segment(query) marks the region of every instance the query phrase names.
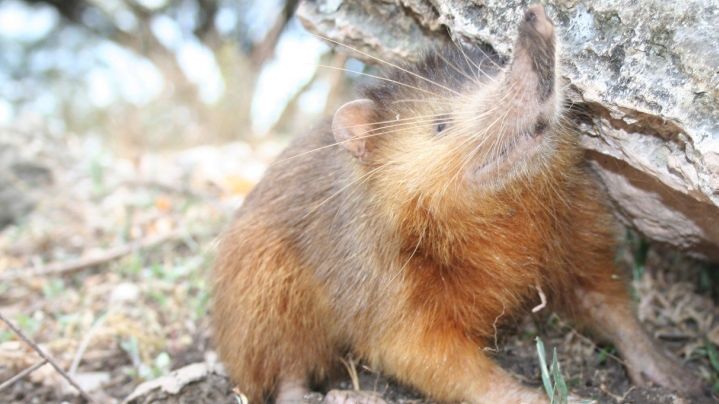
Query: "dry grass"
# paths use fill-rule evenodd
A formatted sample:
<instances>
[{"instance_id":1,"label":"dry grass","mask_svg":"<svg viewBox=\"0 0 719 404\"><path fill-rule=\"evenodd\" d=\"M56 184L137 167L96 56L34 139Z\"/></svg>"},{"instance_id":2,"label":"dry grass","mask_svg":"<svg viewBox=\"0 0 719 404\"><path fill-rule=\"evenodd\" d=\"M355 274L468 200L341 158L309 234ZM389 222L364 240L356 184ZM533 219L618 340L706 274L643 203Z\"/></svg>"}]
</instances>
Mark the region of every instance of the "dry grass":
<instances>
[{"instance_id":1,"label":"dry grass","mask_svg":"<svg viewBox=\"0 0 719 404\"><path fill-rule=\"evenodd\" d=\"M66 145L47 143L54 149L43 154L53 171L53 183L48 189L24 191L35 193L39 202L31 214L0 232L0 312L41 345L65 369L70 369L81 385L102 398L123 398L138 383L167 373L170 369L200 359L207 348L208 332L208 297L206 277L213 251L213 241L234 209L259 177L272 152L261 151L274 146L268 142L260 151L238 142L218 149L203 147L166 155L144 155L141 161L125 161L104 148L90 155L80 139L71 139ZM74 394L46 364L30 374L25 380L0 392L0 402L12 401L32 391L45 391L50 398ZM0 382L39 361L36 354L17 339L8 328L0 324ZM38 275L49 268L62 270ZM155 241L144 244L135 242L148 239ZM62 161L52 156L64 156Z\"/></svg>"}]
</instances>

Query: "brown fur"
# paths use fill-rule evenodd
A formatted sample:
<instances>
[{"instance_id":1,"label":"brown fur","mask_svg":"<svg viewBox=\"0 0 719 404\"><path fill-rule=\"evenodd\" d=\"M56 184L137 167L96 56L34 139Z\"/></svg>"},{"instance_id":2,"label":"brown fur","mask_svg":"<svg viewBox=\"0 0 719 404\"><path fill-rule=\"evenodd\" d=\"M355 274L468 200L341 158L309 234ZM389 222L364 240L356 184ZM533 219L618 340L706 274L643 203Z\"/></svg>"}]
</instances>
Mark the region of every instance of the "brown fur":
<instances>
[{"instance_id":1,"label":"brown fur","mask_svg":"<svg viewBox=\"0 0 719 404\"><path fill-rule=\"evenodd\" d=\"M491 150L483 151L481 140L447 134L434 135L432 122L412 125L370 138L359 137L355 140L372 142L371 148L347 147L355 156L338 147L329 126L294 140L248 197L229 230L223 236L214 273L213 324L218 351L232 379L253 402L269 398L282 382L325 378L347 348L375 367L439 400L533 401L542 396L521 387L482 353L496 331L496 323L528 311L537 301L537 285L546 293L552 306L591 326L602 322L581 299L588 293L600 297L604 307L621 307L628 314L612 318L615 327L634 323L624 286L613 269L613 222L594 181L585 168L573 133L558 125L553 100L537 103L538 93L558 95L553 72L550 83L531 78L531 70L551 62L536 63L536 54L521 62L533 40L523 38L514 63L506 72L495 71L496 82L483 81L481 91L467 89L477 84L449 73L448 63L474 74L462 50L431 56L414 70L449 88L478 95L462 104L488 109L487 99L502 113L508 110L514 126L493 127L489 118L481 124L493 130L484 136L503 142L509 132L547 128L545 146L537 153L499 171L496 180L472 180L475 161L491 161ZM374 123L388 121L396 117L435 116L454 113L452 103L398 102L429 96L392 84L369 88L361 105L377 106ZM448 92L405 73L395 79L449 98ZM516 97L502 98L501 77L518 82ZM475 131L465 119L450 122L463 133ZM468 52L478 65L487 65L487 56ZM540 49L554 50L553 42Z\"/></svg>"}]
</instances>

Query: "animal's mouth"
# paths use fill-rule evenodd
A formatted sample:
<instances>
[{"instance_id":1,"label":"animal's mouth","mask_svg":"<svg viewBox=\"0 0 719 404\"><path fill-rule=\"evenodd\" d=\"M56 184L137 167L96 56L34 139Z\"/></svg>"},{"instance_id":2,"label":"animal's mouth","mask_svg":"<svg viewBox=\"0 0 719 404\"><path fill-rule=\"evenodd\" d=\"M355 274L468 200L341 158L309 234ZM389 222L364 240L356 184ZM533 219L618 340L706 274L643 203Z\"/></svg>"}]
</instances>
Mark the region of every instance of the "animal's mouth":
<instances>
[{"instance_id":1,"label":"animal's mouth","mask_svg":"<svg viewBox=\"0 0 719 404\"><path fill-rule=\"evenodd\" d=\"M506 142L501 151L493 153L488 156L487 160L478 165L473 171L473 175L474 179L482 182L503 177L509 174L512 170L517 169L538 152L544 139L543 131L534 130L530 132L526 132L519 135L511 141Z\"/></svg>"},{"instance_id":2,"label":"animal's mouth","mask_svg":"<svg viewBox=\"0 0 719 404\"><path fill-rule=\"evenodd\" d=\"M547 129L557 112L555 102L558 96L556 88L555 65L556 50L554 26L541 5L533 5L528 8L518 29L519 33L515 46L513 59L501 88L504 91L511 91L514 98L507 106L508 120L525 129L518 132L498 134L500 147L488 146L484 154L475 164L470 173L475 181L493 183L523 172L530 172L535 164L532 159L541 149Z\"/></svg>"}]
</instances>

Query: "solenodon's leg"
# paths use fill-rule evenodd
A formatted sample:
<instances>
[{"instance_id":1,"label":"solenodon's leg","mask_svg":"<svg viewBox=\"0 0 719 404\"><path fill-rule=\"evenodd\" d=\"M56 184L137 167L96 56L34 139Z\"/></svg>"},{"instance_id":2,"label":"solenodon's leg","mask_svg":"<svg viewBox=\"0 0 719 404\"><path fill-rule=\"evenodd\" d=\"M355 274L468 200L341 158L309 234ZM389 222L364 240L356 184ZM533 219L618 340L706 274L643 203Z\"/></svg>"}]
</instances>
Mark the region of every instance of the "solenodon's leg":
<instances>
[{"instance_id":1,"label":"solenodon's leg","mask_svg":"<svg viewBox=\"0 0 719 404\"><path fill-rule=\"evenodd\" d=\"M670 357L643 329L631 307L630 300L604 294L599 290L577 290L577 299L582 321L594 332L614 344L624 359L629 376L636 385L643 386L653 383L684 393L690 394L700 392L702 388L700 379L682 367L675 359Z\"/></svg>"}]
</instances>

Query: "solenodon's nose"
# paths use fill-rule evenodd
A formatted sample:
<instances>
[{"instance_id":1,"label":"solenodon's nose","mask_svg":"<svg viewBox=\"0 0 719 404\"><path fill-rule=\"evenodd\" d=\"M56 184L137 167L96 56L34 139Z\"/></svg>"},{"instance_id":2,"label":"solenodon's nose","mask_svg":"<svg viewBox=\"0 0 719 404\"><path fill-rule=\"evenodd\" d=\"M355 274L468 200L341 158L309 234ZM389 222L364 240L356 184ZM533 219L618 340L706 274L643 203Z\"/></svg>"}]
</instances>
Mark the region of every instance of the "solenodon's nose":
<instances>
[{"instance_id":1,"label":"solenodon's nose","mask_svg":"<svg viewBox=\"0 0 719 404\"><path fill-rule=\"evenodd\" d=\"M512 65L513 76L518 80L524 80L532 73L536 74L537 82L537 90L538 101L543 102L553 94L555 82L555 63L556 53L554 25L547 16L544 9L541 5L536 4L528 7L519 25L518 36L515 47Z\"/></svg>"},{"instance_id":2,"label":"solenodon's nose","mask_svg":"<svg viewBox=\"0 0 719 404\"><path fill-rule=\"evenodd\" d=\"M529 6L524 16L523 24L526 24L530 26L546 40L552 39L554 32L554 27L552 21L547 16L542 5L535 4L530 6Z\"/></svg>"}]
</instances>

